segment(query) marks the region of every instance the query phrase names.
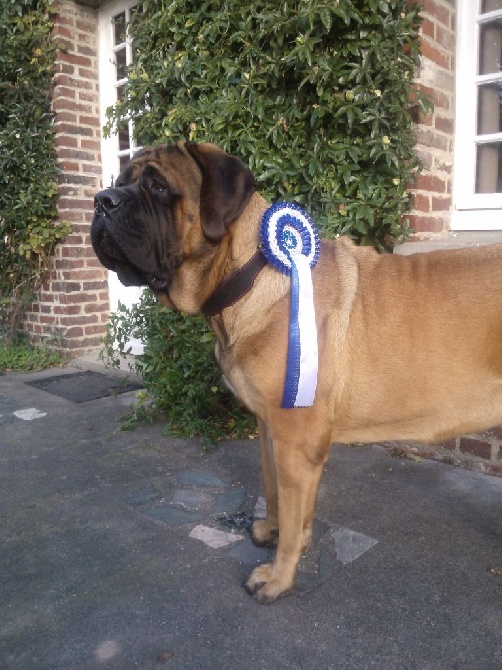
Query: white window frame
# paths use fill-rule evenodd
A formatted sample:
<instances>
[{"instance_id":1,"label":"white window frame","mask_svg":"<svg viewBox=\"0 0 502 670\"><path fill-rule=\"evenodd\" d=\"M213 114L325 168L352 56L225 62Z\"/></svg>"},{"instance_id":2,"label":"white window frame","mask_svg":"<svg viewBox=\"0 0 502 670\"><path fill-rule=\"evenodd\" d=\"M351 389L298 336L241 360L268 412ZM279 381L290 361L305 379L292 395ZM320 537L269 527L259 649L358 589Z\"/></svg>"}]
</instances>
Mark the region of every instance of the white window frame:
<instances>
[{"instance_id":1,"label":"white window frame","mask_svg":"<svg viewBox=\"0 0 502 670\"><path fill-rule=\"evenodd\" d=\"M479 14L480 0L460 0L457 4L457 39L456 94L453 197L453 206L451 225L451 230L493 230L502 229L502 193L491 193L487 194L475 193L476 142L488 142L502 139L502 133L482 136L482 140L476 136L477 85L495 80L493 75L478 76L476 71L479 47L479 24L502 15L501 11Z\"/></svg>"},{"instance_id":2,"label":"white window frame","mask_svg":"<svg viewBox=\"0 0 502 670\"><path fill-rule=\"evenodd\" d=\"M99 71L100 93L100 119L102 128L106 123L106 109L115 103L117 99L116 88L126 80L116 80L116 72L113 58L114 48L113 17L122 12L126 12L126 21L129 17L130 8L136 4L135 0L116 0L104 4L99 11ZM131 158L137 149L133 139L128 150L120 151L118 134L114 134L109 137L102 137L101 146L103 183L105 188L112 185L120 172L120 158L124 156ZM118 279L116 273L109 271L108 276L110 312L116 312L119 302L130 308L138 301L143 291L142 287L124 287ZM143 354L143 345L140 340L132 339L129 343L132 355ZM132 62L132 44L129 34L126 38L126 52L128 64ZM132 138L132 121L129 121L129 133Z\"/></svg>"},{"instance_id":3,"label":"white window frame","mask_svg":"<svg viewBox=\"0 0 502 670\"><path fill-rule=\"evenodd\" d=\"M117 97L117 87L124 83L127 79L115 80L115 67L113 59L114 48L113 27L112 18L122 12L126 12L126 20L130 18L130 9L137 3L133 0L115 0L114 2L106 3L100 8L99 17L100 30L99 35L100 48L99 63L100 91L100 108L101 126L107 124L106 109L116 103ZM115 180L119 173L119 158L124 156L131 158L138 147L132 139L130 149L120 151L118 135L114 134L109 137L102 139L103 184L109 185ZM125 41L128 65L132 62L132 41L128 33ZM132 123L129 119L129 133L132 138Z\"/></svg>"}]
</instances>

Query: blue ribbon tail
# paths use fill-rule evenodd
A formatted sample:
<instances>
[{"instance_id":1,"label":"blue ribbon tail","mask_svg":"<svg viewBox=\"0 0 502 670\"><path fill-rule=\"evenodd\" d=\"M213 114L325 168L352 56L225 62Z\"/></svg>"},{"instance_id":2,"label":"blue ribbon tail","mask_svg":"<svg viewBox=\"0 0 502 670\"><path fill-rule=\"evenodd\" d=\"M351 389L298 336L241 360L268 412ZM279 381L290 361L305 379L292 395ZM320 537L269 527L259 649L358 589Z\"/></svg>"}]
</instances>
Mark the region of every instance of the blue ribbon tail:
<instances>
[{"instance_id":1,"label":"blue ribbon tail","mask_svg":"<svg viewBox=\"0 0 502 670\"><path fill-rule=\"evenodd\" d=\"M299 275L294 261L291 265L291 298L288 353L287 360L286 377L283 397L282 408L289 409L294 407L298 391L298 386L300 374L301 347L300 338L299 311Z\"/></svg>"}]
</instances>

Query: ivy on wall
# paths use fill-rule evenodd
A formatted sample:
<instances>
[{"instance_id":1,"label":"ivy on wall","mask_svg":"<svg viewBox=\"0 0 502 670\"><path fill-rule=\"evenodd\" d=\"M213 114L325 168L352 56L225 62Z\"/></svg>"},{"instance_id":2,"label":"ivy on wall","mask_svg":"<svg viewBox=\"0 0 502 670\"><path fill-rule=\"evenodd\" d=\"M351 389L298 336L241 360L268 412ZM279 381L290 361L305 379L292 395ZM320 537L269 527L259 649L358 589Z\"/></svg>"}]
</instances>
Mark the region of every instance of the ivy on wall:
<instances>
[{"instance_id":1,"label":"ivy on wall","mask_svg":"<svg viewBox=\"0 0 502 670\"><path fill-rule=\"evenodd\" d=\"M50 256L56 243L69 231L67 225L54 221L57 214L58 171L56 161L54 129L54 116L50 110L56 46L51 38L51 0L11 0L3 3L0 17L0 156L0 337L15 337L22 315L33 299L33 291L39 286L47 271Z\"/></svg>"}]
</instances>

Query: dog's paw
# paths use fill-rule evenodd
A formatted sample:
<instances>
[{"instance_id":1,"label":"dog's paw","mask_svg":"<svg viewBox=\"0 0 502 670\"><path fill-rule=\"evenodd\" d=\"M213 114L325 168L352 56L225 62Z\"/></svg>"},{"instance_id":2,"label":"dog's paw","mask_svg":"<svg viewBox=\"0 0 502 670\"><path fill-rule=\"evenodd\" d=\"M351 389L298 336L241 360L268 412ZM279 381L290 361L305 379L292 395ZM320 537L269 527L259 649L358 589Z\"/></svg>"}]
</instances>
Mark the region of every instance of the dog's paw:
<instances>
[{"instance_id":1,"label":"dog's paw","mask_svg":"<svg viewBox=\"0 0 502 670\"><path fill-rule=\"evenodd\" d=\"M276 548L278 541L278 529L271 526L265 518L254 521L251 530L251 537L253 542L256 546L263 547Z\"/></svg>"},{"instance_id":2,"label":"dog's paw","mask_svg":"<svg viewBox=\"0 0 502 670\"><path fill-rule=\"evenodd\" d=\"M247 592L252 595L266 584L272 577L273 564L262 564L253 570L246 582L243 585Z\"/></svg>"},{"instance_id":3,"label":"dog's paw","mask_svg":"<svg viewBox=\"0 0 502 670\"><path fill-rule=\"evenodd\" d=\"M261 604L269 604L275 601L278 597L286 595L291 590L291 585L282 583L281 580L273 578L273 564L264 564L256 568L245 583L244 587L249 594L254 596L257 602Z\"/></svg>"},{"instance_id":4,"label":"dog's paw","mask_svg":"<svg viewBox=\"0 0 502 670\"><path fill-rule=\"evenodd\" d=\"M283 597L291 593L291 586L286 587L277 580L272 580L256 591L255 596L256 601L260 604L271 604L280 597Z\"/></svg>"}]
</instances>

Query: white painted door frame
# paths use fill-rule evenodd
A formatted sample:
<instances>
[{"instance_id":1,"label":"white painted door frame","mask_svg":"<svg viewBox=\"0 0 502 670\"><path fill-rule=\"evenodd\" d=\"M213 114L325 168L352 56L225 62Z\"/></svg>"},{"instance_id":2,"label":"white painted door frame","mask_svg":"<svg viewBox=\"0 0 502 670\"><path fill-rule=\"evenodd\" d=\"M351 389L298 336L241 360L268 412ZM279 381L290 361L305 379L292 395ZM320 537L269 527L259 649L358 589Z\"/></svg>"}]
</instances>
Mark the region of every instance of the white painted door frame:
<instances>
[{"instance_id":1,"label":"white painted door frame","mask_svg":"<svg viewBox=\"0 0 502 670\"><path fill-rule=\"evenodd\" d=\"M132 62L132 44L127 32L120 37L116 34L121 32L115 24L116 17L124 17L126 25L129 20L131 7L136 4L134 0L116 0L104 4L99 11L99 45L100 111L101 126L106 125L106 109L117 102L117 89L125 80L122 76L123 64L127 65ZM103 183L105 187L112 185L120 172L120 163L131 157L137 148L132 137L132 121L128 121L127 139L122 138L120 142L118 133L102 139L101 147L103 175ZM139 300L143 289L138 287L123 287L115 273L110 271L108 275L109 299L111 313L117 310L119 302L130 308ZM129 341L132 355L143 353L143 343L136 338Z\"/></svg>"}]
</instances>

